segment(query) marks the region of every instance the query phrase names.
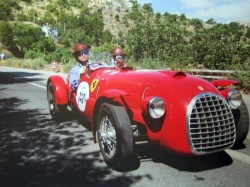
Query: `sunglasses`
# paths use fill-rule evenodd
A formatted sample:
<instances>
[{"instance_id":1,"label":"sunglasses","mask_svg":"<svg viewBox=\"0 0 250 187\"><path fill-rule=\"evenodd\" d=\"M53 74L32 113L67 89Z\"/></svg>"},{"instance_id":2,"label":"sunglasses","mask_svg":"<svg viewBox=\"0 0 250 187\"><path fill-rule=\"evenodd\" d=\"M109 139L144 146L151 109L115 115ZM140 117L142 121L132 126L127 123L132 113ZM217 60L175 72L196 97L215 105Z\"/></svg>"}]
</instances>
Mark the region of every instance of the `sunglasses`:
<instances>
[{"instance_id":1,"label":"sunglasses","mask_svg":"<svg viewBox=\"0 0 250 187\"><path fill-rule=\"evenodd\" d=\"M81 56L86 55L84 56L89 55L89 50L80 50L82 51L77 51L76 54L77 56Z\"/></svg>"},{"instance_id":2,"label":"sunglasses","mask_svg":"<svg viewBox=\"0 0 250 187\"><path fill-rule=\"evenodd\" d=\"M113 59L118 60L124 60L125 59L125 55L117 55L113 57L115 58Z\"/></svg>"}]
</instances>

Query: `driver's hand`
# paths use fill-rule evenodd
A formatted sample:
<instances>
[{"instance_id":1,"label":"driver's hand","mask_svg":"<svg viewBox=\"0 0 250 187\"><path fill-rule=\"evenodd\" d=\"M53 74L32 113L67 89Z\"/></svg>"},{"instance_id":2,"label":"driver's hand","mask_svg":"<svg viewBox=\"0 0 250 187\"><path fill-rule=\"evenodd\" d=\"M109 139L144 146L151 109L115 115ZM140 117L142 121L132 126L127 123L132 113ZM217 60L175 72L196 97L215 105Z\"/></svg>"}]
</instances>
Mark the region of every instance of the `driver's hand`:
<instances>
[{"instance_id":1,"label":"driver's hand","mask_svg":"<svg viewBox=\"0 0 250 187\"><path fill-rule=\"evenodd\" d=\"M87 68L84 66L80 68L79 73L79 81L81 77L84 73L85 73Z\"/></svg>"}]
</instances>

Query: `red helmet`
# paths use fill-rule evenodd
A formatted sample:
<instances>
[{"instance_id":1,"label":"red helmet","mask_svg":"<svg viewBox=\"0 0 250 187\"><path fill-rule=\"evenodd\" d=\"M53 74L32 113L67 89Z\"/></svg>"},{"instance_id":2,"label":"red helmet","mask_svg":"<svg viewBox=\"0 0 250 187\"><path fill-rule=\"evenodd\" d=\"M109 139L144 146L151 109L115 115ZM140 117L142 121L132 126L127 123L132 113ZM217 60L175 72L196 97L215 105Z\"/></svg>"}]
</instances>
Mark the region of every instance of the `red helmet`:
<instances>
[{"instance_id":1,"label":"red helmet","mask_svg":"<svg viewBox=\"0 0 250 187\"><path fill-rule=\"evenodd\" d=\"M88 45L79 43L78 45L77 43L73 49L74 50L73 54L79 51L84 50L89 50L90 48L90 46Z\"/></svg>"},{"instance_id":2,"label":"red helmet","mask_svg":"<svg viewBox=\"0 0 250 187\"><path fill-rule=\"evenodd\" d=\"M125 65L126 58L126 54L122 48L121 47L117 47L113 49L111 53L112 53L112 57L117 67L124 67Z\"/></svg>"},{"instance_id":3,"label":"red helmet","mask_svg":"<svg viewBox=\"0 0 250 187\"><path fill-rule=\"evenodd\" d=\"M126 54L122 48L121 47L117 47L113 49L111 53L112 53L112 56L120 55L124 56L122 55L126 55Z\"/></svg>"},{"instance_id":4,"label":"red helmet","mask_svg":"<svg viewBox=\"0 0 250 187\"><path fill-rule=\"evenodd\" d=\"M74 58L75 56L76 61L78 61L78 57L80 52L84 50L85 50L89 51L91 48L91 46L86 44L79 43L78 45L77 43L73 49L74 51L73 52Z\"/></svg>"}]
</instances>

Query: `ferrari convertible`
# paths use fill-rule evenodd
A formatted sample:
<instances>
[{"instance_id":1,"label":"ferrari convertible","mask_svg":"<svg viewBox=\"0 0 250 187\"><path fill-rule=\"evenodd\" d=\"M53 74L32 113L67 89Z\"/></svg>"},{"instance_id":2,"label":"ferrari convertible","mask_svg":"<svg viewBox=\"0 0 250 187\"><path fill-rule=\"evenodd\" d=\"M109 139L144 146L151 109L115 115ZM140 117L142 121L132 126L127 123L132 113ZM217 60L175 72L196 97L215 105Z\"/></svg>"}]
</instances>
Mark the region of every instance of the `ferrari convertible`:
<instances>
[{"instance_id":1,"label":"ferrari convertible","mask_svg":"<svg viewBox=\"0 0 250 187\"><path fill-rule=\"evenodd\" d=\"M89 64L86 70L80 78L80 83L77 90L73 91L67 80L57 74L49 77L47 83L47 96L49 109L52 119L59 122L64 116L68 109L90 122L94 141L99 143L100 150L104 160L109 167L117 170L121 170L135 154L137 144L149 144L184 155L202 155L222 151L229 148L241 145L247 136L249 128L249 117L246 105L239 90L235 89L238 82L234 80L224 79L212 81L205 80L197 76L188 74L182 71L170 70L137 70L131 67L118 67L112 62L97 60Z\"/></svg>"}]
</instances>

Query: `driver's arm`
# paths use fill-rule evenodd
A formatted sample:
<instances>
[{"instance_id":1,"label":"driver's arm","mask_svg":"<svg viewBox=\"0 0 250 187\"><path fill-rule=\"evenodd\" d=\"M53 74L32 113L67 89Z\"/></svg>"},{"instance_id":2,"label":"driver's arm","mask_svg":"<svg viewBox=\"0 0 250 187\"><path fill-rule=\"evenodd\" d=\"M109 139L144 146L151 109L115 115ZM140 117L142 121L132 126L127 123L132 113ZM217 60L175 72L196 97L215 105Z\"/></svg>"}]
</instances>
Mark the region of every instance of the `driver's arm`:
<instances>
[{"instance_id":1,"label":"driver's arm","mask_svg":"<svg viewBox=\"0 0 250 187\"><path fill-rule=\"evenodd\" d=\"M76 66L72 68L69 74L69 83L74 91L76 91L77 88L79 84L79 68Z\"/></svg>"}]
</instances>

